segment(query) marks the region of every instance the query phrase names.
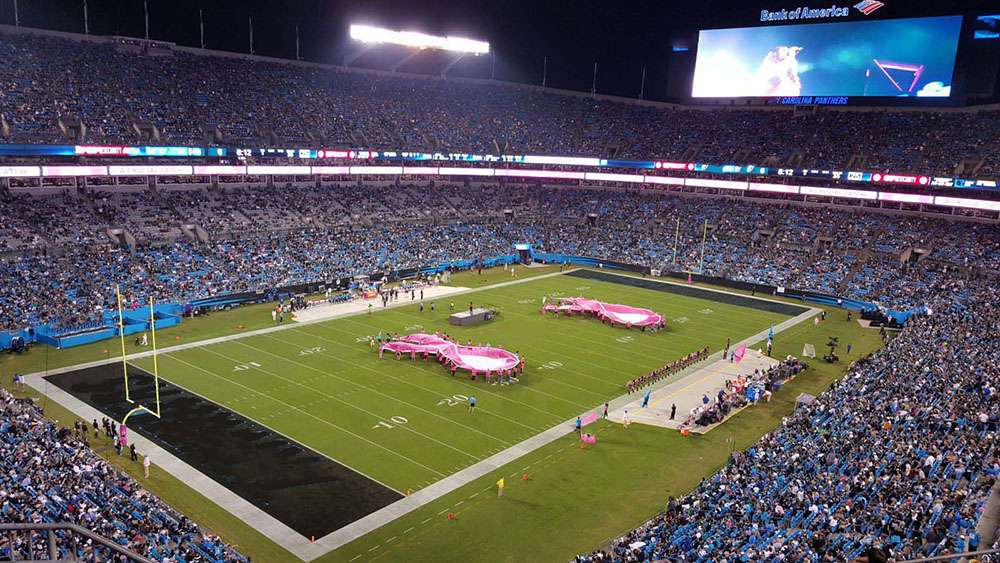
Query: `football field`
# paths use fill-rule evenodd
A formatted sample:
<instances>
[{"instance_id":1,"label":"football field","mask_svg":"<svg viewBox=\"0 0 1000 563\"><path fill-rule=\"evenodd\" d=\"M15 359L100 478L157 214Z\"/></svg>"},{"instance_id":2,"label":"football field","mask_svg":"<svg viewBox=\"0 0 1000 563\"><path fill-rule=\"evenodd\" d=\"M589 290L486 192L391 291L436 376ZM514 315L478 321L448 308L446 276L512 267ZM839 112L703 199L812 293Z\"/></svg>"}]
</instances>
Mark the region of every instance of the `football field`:
<instances>
[{"instance_id":1,"label":"football field","mask_svg":"<svg viewBox=\"0 0 1000 563\"><path fill-rule=\"evenodd\" d=\"M455 309L462 310L471 300L501 308L502 314L494 321L474 327L456 327L447 323L450 300L438 302L433 313L427 305L422 313L415 304L203 346L159 355L160 377L294 440L399 493L415 491L622 394L628 380L703 347L720 350L728 337L735 342L788 318L786 314L726 303L728 295L703 292L701 298L569 275L561 275L455 296ZM381 358L369 348L369 336L381 333L446 332L461 342L488 343L524 354L528 366L518 385L494 385L453 376L434 361ZM538 312L543 295L577 296L651 308L667 316L669 329L656 333L611 328L592 318L543 316ZM152 372L152 359L134 360L135 365ZM469 396L476 396L478 409L468 413Z\"/></svg>"}]
</instances>

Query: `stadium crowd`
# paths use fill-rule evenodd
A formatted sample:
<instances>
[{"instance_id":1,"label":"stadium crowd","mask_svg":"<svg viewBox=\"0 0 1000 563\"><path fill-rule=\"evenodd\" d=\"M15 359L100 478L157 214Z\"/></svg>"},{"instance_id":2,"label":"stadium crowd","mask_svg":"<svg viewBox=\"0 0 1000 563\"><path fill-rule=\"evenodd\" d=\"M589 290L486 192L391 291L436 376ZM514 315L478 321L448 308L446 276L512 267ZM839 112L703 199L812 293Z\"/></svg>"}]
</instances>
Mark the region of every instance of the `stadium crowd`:
<instances>
[{"instance_id":1,"label":"stadium crowd","mask_svg":"<svg viewBox=\"0 0 1000 563\"><path fill-rule=\"evenodd\" d=\"M200 562L233 563L250 561L215 536L202 530L194 523L145 490L140 484L105 461L88 446L87 435L91 429L86 423L75 429L61 428L43 416L41 409L29 400L18 400L5 390L0 390L0 521L8 523L71 523L87 528L134 552L162 562ZM37 534L29 544L27 535L18 533L0 546L0 558L7 560L47 559L48 547L43 537ZM91 540L83 538L76 548L75 560L95 563L116 560L116 556ZM60 542L60 559L69 559L70 542Z\"/></svg>"},{"instance_id":2,"label":"stadium crowd","mask_svg":"<svg viewBox=\"0 0 1000 563\"><path fill-rule=\"evenodd\" d=\"M67 332L100 325L115 302L114 285L121 285L126 304L135 306L149 300L181 302L239 292L263 290L374 273L512 255L514 243L529 243L538 251L635 264L664 271L691 271L743 281L810 290L873 302L891 309L908 310L924 305L936 294L965 298L970 277L1000 269L1000 234L979 224L919 219L920 239L887 237L885 233L906 233L915 223L910 217L836 211L828 208L768 205L723 198L714 199L592 189L536 187L511 196L514 188L470 185L465 188L399 186L395 195L389 188L343 185L334 188L296 187L271 192L267 203L257 188L231 189L219 192L163 190L130 198L108 197L101 191L57 196L8 195L5 200L13 217L31 216L30 223L0 223L0 238L31 241L28 246L12 246L0 256L0 329L18 329L45 323ZM173 236L184 225L196 225L206 237ZM141 201L142 214L107 211L120 205L131 208ZM505 217L507 197L517 200L518 213ZM355 201L366 211L353 215ZM122 231L135 238L131 246ZM956 244L965 238L978 244ZM914 260L913 248L924 253Z\"/></svg>"},{"instance_id":3,"label":"stadium crowd","mask_svg":"<svg viewBox=\"0 0 1000 563\"><path fill-rule=\"evenodd\" d=\"M1000 111L962 112L854 111L793 112L790 108L754 109L668 108L565 95L520 86L384 75L233 57L212 56L169 48L148 56L115 44L52 36L6 34L0 38L0 103L7 126L6 143L68 143L67 128L82 121L87 144L147 144L150 128L155 128L158 144L254 146L309 147L356 147L397 150L411 149L481 153L542 154L713 162L739 161L770 165L951 175L967 159L976 164L964 173L994 178L1000 145L994 133L1000 126Z\"/></svg>"},{"instance_id":4,"label":"stadium crowd","mask_svg":"<svg viewBox=\"0 0 1000 563\"><path fill-rule=\"evenodd\" d=\"M17 196L9 199L15 217L23 209L33 209L34 223L3 231L3 236L41 241L29 250L13 248L0 258L0 328L15 328L44 323L73 329L101 322L102 312L114 302L114 284L121 284L128 304L142 303L150 295L160 301L177 301L347 277L352 275L512 254L512 244L527 241L537 250L633 263L661 270L701 271L710 275L856 297L899 309L914 308L943 291L962 295L970 265L989 270L1000 267L1000 237L976 224L923 221L924 240L884 242L884 233L902 229L894 216L837 212L821 208L786 208L721 199L702 199L578 189L538 189L519 207L522 214L510 221L503 219L505 190L469 186L465 198L476 203L476 213L464 214L448 190L404 189L407 213L397 216L385 190L343 186L335 190L297 188L271 196L271 206L260 205L256 191L231 190L223 194L165 192L144 198L146 215L158 214L163 225L178 225L198 217L215 217L202 225L222 237L201 241L166 236L172 229L142 227L156 223L146 219L138 226L123 215L117 222L103 221L105 198L80 195L73 216L58 215L75 197ZM309 209L328 209L365 198L383 203L354 224L342 216L313 216ZM917 263L900 262L901 253L917 243L932 254ZM136 235L135 247L127 248L106 234L119 227ZM173 202L181 200L212 202L178 211ZM271 215L297 209L302 211L286 222ZM968 235L981 245L957 245L952 241ZM673 226L664 217L680 220L675 255ZM711 225L702 257L701 226ZM56 223L61 237L47 239L50 223ZM411 218L415 215L440 219L429 223ZM585 221L589 213L597 214L596 225ZM311 207L296 205L307 198ZM106 242L96 243L102 231Z\"/></svg>"},{"instance_id":5,"label":"stadium crowd","mask_svg":"<svg viewBox=\"0 0 1000 563\"><path fill-rule=\"evenodd\" d=\"M749 404L755 404L759 401L769 402L773 394L786 382L793 378L806 367L802 360L789 356L776 365L764 371L755 370L753 374L741 375L733 380L727 380L724 387L718 390L715 396L704 395L703 404L691 410L688 416L682 419L682 426L689 427L693 425L708 426L724 421L732 412Z\"/></svg>"},{"instance_id":6,"label":"stadium crowd","mask_svg":"<svg viewBox=\"0 0 1000 563\"><path fill-rule=\"evenodd\" d=\"M810 406L801 406L776 429L745 451L736 453L726 467L703 481L692 494L669 502L664 513L615 541L609 550L578 557L578 561L784 561L851 560L874 548L887 551L898 561L983 547L975 530L984 506L1000 473L1000 401L997 396L1000 368L990 359L1000 340L996 289L981 283L967 301L940 301L932 314L916 318L883 349L853 365L848 374Z\"/></svg>"}]
</instances>

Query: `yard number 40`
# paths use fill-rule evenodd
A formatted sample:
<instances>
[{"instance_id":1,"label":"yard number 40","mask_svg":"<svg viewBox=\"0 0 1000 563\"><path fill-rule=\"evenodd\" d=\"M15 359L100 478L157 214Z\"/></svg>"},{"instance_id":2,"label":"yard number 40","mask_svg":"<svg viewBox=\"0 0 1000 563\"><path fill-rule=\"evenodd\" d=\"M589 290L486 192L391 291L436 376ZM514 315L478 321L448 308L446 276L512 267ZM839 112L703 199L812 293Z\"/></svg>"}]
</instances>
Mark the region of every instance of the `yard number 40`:
<instances>
[{"instance_id":1,"label":"yard number 40","mask_svg":"<svg viewBox=\"0 0 1000 563\"><path fill-rule=\"evenodd\" d=\"M388 422L384 420L380 421L371 428L375 429L384 428L389 429L393 428L397 425L402 425L408 423L408 419L399 415L391 417Z\"/></svg>"}]
</instances>

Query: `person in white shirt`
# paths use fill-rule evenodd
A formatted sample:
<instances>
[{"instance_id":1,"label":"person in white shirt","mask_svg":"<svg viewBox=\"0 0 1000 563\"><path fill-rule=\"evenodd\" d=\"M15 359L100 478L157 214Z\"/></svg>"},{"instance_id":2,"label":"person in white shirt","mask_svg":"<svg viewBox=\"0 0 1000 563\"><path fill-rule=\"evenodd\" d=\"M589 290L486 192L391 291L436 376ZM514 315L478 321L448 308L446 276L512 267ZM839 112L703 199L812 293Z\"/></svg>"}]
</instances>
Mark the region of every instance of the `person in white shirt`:
<instances>
[{"instance_id":1,"label":"person in white shirt","mask_svg":"<svg viewBox=\"0 0 1000 563\"><path fill-rule=\"evenodd\" d=\"M772 49L765 57L758 69L757 74L758 86L763 96L799 96L801 91L801 81L799 75L799 67L797 56L804 48L798 46L780 46Z\"/></svg>"}]
</instances>

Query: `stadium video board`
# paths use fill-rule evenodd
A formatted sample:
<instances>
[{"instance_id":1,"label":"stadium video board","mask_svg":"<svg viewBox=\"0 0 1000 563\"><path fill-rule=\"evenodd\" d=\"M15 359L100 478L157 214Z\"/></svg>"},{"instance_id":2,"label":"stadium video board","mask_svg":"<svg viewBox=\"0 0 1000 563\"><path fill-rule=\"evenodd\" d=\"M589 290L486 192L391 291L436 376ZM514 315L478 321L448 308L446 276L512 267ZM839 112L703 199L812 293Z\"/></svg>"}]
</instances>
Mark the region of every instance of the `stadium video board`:
<instances>
[{"instance_id":1,"label":"stadium video board","mask_svg":"<svg viewBox=\"0 0 1000 563\"><path fill-rule=\"evenodd\" d=\"M707 30L700 30L691 97L702 98L828 96L833 97L947 97L951 95L952 81L963 16L917 18Z\"/></svg>"}]
</instances>

